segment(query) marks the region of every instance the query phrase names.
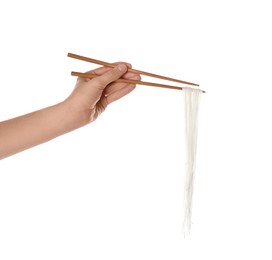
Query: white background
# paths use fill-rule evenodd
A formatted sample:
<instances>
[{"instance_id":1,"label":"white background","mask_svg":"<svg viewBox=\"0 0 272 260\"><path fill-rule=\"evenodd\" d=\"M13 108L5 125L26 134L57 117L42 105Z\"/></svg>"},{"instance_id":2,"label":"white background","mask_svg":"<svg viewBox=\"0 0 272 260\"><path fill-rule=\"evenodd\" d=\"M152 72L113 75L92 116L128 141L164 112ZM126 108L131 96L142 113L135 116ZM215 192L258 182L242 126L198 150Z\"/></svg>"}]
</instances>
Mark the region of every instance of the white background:
<instances>
[{"instance_id":1,"label":"white background","mask_svg":"<svg viewBox=\"0 0 272 260\"><path fill-rule=\"evenodd\" d=\"M271 26L272 22L270 1L134 1L1 1L0 6L0 120L4 120L60 102L70 94L76 79L70 76L70 70L86 71L96 66L66 58L67 51L111 62L124 61L132 63L135 68L199 83L207 92L202 98L200 113L197 169L195 185L192 232L185 240L182 233L182 211L184 167L184 148L183 101L182 92L171 90L140 86L130 95L111 105L95 123L49 142L1 161L0 166L0 259L82 259L159 259L268 259L272 258L271 244L272 222L271 200L272 196L271 165L271 67L272 53Z\"/></svg>"}]
</instances>

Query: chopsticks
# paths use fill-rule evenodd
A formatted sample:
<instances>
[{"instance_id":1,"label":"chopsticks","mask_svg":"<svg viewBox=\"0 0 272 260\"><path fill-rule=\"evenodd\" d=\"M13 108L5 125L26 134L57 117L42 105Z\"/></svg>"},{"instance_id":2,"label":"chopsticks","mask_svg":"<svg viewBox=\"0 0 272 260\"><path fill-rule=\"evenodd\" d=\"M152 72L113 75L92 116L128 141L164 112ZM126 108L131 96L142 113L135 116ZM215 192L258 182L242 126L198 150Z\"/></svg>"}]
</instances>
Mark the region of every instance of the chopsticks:
<instances>
[{"instance_id":1,"label":"chopsticks","mask_svg":"<svg viewBox=\"0 0 272 260\"><path fill-rule=\"evenodd\" d=\"M135 84L151 86L158 87L173 89L182 90L182 87L180 87L168 85L156 83L147 82L134 80L129 80L121 78L117 80L114 82L119 82L126 83ZM97 75L85 73L76 72L72 71L71 74L73 76L83 77L86 78L93 78L97 77Z\"/></svg>"},{"instance_id":2,"label":"chopsticks","mask_svg":"<svg viewBox=\"0 0 272 260\"><path fill-rule=\"evenodd\" d=\"M129 72L133 72L139 74L157 78L170 81L178 82L184 84L195 86L199 86L199 84L189 82L177 79L164 76L151 73L139 70L127 68ZM173 89L182 90L182 87L168 85L156 83L146 82L143 81L129 80L121 78L115 81L117 82L121 82L135 84L143 85ZM68 53L68 57L88 62L108 67L115 67L116 65L106 62L86 57L71 53ZM88 78L93 78L97 76L92 74L72 71L71 74L72 76L76 76Z\"/></svg>"}]
</instances>

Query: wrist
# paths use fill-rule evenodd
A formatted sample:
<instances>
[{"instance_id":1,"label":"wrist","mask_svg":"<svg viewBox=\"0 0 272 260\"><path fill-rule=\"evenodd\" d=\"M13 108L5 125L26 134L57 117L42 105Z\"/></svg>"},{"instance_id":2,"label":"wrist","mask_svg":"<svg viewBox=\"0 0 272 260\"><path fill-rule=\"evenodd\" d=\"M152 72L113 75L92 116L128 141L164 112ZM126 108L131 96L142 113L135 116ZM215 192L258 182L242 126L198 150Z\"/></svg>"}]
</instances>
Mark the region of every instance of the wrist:
<instances>
[{"instance_id":1,"label":"wrist","mask_svg":"<svg viewBox=\"0 0 272 260\"><path fill-rule=\"evenodd\" d=\"M84 109L73 102L72 101L72 100L67 99L59 104L65 112L65 113L69 119L69 121L71 125L70 127L73 128L70 130L76 129L88 124L90 122L89 118L89 114Z\"/></svg>"}]
</instances>

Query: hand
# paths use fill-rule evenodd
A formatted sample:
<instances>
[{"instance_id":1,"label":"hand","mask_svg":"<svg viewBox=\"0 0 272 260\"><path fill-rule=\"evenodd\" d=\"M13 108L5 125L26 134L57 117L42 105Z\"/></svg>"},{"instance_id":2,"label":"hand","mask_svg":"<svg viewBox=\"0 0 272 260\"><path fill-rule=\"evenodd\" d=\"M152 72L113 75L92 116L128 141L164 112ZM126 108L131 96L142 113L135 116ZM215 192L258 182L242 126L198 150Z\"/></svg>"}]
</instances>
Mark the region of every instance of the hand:
<instances>
[{"instance_id":1,"label":"hand","mask_svg":"<svg viewBox=\"0 0 272 260\"><path fill-rule=\"evenodd\" d=\"M135 88L135 84L121 83L113 82L121 77L132 80L139 80L141 79L139 75L131 72L127 72L127 69L132 67L129 63L118 62L116 68L111 68L103 67L87 72L88 73L98 75L96 78L91 79L80 77L78 79L74 90L65 102L68 102L72 108L76 110L84 117L84 121L86 124L91 122L95 120L106 108L109 104L117 100L130 93Z\"/></svg>"},{"instance_id":2,"label":"hand","mask_svg":"<svg viewBox=\"0 0 272 260\"><path fill-rule=\"evenodd\" d=\"M124 63L118 63L114 69L104 67L88 72L99 76L92 79L88 79L79 77L74 90L70 96L64 101L52 106L34 112L1 122L0 123L0 159L11 155L45 142L76 129L95 120L105 109L107 105L119 99L129 93L135 88L135 84L118 83L114 81L123 76L125 79L140 80L140 76L126 71L132 65Z\"/></svg>"}]
</instances>

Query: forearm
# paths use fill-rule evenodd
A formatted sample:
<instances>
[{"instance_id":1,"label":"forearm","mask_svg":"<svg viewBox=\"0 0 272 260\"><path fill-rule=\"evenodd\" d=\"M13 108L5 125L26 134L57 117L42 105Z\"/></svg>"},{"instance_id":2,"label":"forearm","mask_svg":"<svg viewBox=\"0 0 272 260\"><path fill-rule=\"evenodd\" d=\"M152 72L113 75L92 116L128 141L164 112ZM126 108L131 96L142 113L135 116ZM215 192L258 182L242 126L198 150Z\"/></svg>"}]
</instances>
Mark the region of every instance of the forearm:
<instances>
[{"instance_id":1,"label":"forearm","mask_svg":"<svg viewBox=\"0 0 272 260\"><path fill-rule=\"evenodd\" d=\"M0 159L4 158L24 150L40 144L80 127L87 123L83 115L64 102L63 102L56 105L46 108L18 117L0 123Z\"/></svg>"}]
</instances>

